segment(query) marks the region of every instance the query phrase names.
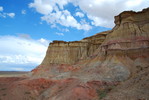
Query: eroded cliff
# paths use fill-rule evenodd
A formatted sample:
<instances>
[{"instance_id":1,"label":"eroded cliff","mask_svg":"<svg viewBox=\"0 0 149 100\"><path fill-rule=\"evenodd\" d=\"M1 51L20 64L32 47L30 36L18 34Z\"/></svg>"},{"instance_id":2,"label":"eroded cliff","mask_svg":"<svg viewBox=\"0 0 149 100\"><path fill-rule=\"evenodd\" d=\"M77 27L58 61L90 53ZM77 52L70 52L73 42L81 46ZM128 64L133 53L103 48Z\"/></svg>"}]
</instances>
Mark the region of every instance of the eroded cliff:
<instances>
[{"instance_id":1,"label":"eroded cliff","mask_svg":"<svg viewBox=\"0 0 149 100\"><path fill-rule=\"evenodd\" d=\"M110 94L104 99L109 100L148 100L149 86L148 82L149 76L148 78L149 68L149 7L140 12L128 11L123 12L115 17L115 26L112 30L105 32L99 33L93 36L84 39L80 41L70 42L59 41L55 41L49 45L46 56L42 63L37 68L33 70L31 74L32 78L36 78L40 77L45 78L49 78L53 80L59 80L58 83L46 91L43 92L39 97L40 99L47 100L70 100L70 98L73 100L77 100L81 98L81 100L97 100L102 97L102 93ZM61 87L62 89L57 88Z\"/></svg>"},{"instance_id":2,"label":"eroded cliff","mask_svg":"<svg viewBox=\"0 0 149 100\"><path fill-rule=\"evenodd\" d=\"M43 61L41 65L59 64L74 64L74 63L79 61L80 60L86 59L95 52L95 51L102 43L105 39L106 36L108 32L102 32L104 33L99 33L93 36L86 38L82 39L84 40L78 41L69 42L61 41L54 41L51 43L50 44L47 51L46 56Z\"/></svg>"},{"instance_id":3,"label":"eroded cliff","mask_svg":"<svg viewBox=\"0 0 149 100\"><path fill-rule=\"evenodd\" d=\"M149 49L149 9L145 9L141 12L139 12L127 11L123 12L119 15L115 17L115 27L114 27L106 38L104 42L101 47L102 51L103 51L108 54L115 54L117 51L117 54L123 54L128 56L132 55L134 57L143 56L147 56L149 52L148 47Z\"/></svg>"}]
</instances>

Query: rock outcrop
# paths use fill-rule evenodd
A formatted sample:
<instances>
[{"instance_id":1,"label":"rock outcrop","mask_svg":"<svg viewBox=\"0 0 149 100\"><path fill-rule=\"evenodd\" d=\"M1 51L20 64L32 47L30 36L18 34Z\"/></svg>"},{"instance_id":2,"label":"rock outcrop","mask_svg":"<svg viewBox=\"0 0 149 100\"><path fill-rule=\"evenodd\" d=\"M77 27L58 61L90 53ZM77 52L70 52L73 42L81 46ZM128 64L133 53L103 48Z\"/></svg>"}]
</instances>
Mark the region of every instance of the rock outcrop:
<instances>
[{"instance_id":1,"label":"rock outcrop","mask_svg":"<svg viewBox=\"0 0 149 100\"><path fill-rule=\"evenodd\" d=\"M74 64L74 63L79 61L80 60L88 58L88 57L94 53L96 49L100 46L105 39L106 36L108 32L101 32L103 33L99 33L93 36L86 38L82 39L84 40L78 41L69 42L61 41L54 41L51 43L50 44L47 51L46 56L43 61L41 65L59 64Z\"/></svg>"},{"instance_id":2,"label":"rock outcrop","mask_svg":"<svg viewBox=\"0 0 149 100\"><path fill-rule=\"evenodd\" d=\"M130 57L132 57L131 56L136 58L139 56L145 56L149 55L149 9L145 9L141 12L139 12L127 11L123 12L119 15L115 17L115 27L114 27L106 38L104 42L101 47L103 52L104 51L107 54L111 55L116 53L121 55L122 54L126 55Z\"/></svg>"}]
</instances>

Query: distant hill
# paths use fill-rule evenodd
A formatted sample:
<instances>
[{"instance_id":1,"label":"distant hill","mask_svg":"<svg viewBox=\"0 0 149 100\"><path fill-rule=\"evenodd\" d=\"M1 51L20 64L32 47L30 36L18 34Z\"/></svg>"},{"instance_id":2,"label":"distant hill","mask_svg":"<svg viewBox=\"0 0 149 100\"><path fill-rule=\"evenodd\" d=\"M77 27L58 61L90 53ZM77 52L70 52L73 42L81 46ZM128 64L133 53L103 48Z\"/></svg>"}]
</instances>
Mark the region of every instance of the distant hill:
<instances>
[{"instance_id":1,"label":"distant hill","mask_svg":"<svg viewBox=\"0 0 149 100\"><path fill-rule=\"evenodd\" d=\"M29 73L26 71L0 71L0 77L7 77L18 76L23 75Z\"/></svg>"}]
</instances>

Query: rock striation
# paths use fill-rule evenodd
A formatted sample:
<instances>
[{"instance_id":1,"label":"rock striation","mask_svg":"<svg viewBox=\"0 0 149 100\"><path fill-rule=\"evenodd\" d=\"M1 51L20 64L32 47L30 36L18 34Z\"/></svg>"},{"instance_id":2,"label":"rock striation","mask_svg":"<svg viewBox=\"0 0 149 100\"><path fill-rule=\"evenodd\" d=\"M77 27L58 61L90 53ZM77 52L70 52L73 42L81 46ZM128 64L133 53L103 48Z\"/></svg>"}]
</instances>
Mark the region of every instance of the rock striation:
<instances>
[{"instance_id":1,"label":"rock striation","mask_svg":"<svg viewBox=\"0 0 149 100\"><path fill-rule=\"evenodd\" d=\"M146 56L146 53L148 56L149 50L149 9L144 9L142 12L126 11L123 12L117 16L115 16L115 27L114 27L106 38L104 42L101 47L102 51L109 55L114 54L117 52L117 54L132 55L133 57L138 53L137 57L138 56Z\"/></svg>"},{"instance_id":2,"label":"rock striation","mask_svg":"<svg viewBox=\"0 0 149 100\"><path fill-rule=\"evenodd\" d=\"M87 58L94 53L96 49L100 46L105 39L106 36L108 32L101 32L103 33L99 33L93 36L82 39L84 40L78 41L69 42L61 41L54 41L51 43L50 44L47 51L46 56L43 61L41 65L58 64L74 64L74 63Z\"/></svg>"}]
</instances>

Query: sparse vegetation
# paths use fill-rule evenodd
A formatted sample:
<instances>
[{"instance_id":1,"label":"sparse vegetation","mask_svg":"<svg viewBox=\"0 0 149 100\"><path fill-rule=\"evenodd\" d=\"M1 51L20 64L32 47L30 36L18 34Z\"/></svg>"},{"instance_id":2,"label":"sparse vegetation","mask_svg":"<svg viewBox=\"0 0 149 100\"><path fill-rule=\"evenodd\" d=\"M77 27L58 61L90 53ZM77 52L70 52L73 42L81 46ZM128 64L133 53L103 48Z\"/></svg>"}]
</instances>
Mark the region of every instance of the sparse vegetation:
<instances>
[{"instance_id":1,"label":"sparse vegetation","mask_svg":"<svg viewBox=\"0 0 149 100\"><path fill-rule=\"evenodd\" d=\"M107 95L107 91L105 90L97 90L97 93L99 97L99 100L100 100L106 96Z\"/></svg>"},{"instance_id":2,"label":"sparse vegetation","mask_svg":"<svg viewBox=\"0 0 149 100\"><path fill-rule=\"evenodd\" d=\"M99 100L104 99L102 98L106 97L107 93L111 91L115 86L109 86L104 89L102 90L99 89L97 90L96 91L99 97Z\"/></svg>"}]
</instances>

